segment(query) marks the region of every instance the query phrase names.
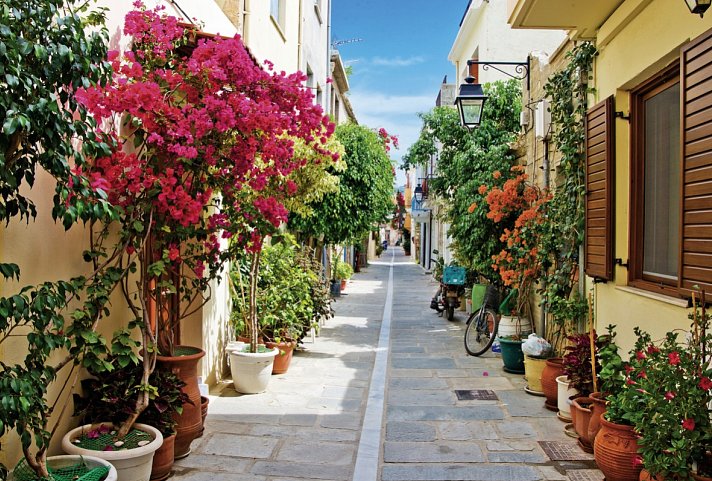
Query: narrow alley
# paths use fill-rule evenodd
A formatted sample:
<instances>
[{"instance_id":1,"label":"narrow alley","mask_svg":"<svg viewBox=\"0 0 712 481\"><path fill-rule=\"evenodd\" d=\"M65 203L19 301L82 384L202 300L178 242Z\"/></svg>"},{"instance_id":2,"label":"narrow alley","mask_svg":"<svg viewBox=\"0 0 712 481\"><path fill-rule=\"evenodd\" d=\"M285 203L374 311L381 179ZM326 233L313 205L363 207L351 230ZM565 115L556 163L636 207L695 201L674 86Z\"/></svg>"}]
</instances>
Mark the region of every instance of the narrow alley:
<instances>
[{"instance_id":1,"label":"narrow alley","mask_svg":"<svg viewBox=\"0 0 712 481\"><path fill-rule=\"evenodd\" d=\"M460 310L452 324L429 309L429 300L437 286L428 274L404 257L401 248L391 248L350 282L343 296L335 303L336 317L328 321L313 344L308 337L287 374L274 376L266 393L251 395L238 395L230 383L222 383L212 393L204 436L192 443L193 454L175 463L176 481L285 481L311 479L345 481L485 480L489 481L600 480L603 475L594 468L593 455L585 454L564 431L564 423L544 407L543 399L525 393L523 376L504 373L499 357L491 353L482 358L468 357L462 344L466 315Z\"/></svg>"}]
</instances>

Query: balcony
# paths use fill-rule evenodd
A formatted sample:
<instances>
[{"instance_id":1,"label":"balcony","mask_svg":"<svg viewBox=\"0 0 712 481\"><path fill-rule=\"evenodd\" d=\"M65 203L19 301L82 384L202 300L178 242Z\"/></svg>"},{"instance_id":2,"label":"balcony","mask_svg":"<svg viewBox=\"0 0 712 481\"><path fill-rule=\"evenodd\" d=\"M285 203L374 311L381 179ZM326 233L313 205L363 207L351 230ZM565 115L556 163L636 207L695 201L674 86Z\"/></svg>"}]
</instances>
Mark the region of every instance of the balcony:
<instances>
[{"instance_id":1,"label":"balcony","mask_svg":"<svg viewBox=\"0 0 712 481\"><path fill-rule=\"evenodd\" d=\"M593 39L601 25L610 17L623 2L623 0L568 0L564 2L560 0L508 0L508 23L514 28L545 29L562 29L571 31L574 39Z\"/></svg>"}]
</instances>

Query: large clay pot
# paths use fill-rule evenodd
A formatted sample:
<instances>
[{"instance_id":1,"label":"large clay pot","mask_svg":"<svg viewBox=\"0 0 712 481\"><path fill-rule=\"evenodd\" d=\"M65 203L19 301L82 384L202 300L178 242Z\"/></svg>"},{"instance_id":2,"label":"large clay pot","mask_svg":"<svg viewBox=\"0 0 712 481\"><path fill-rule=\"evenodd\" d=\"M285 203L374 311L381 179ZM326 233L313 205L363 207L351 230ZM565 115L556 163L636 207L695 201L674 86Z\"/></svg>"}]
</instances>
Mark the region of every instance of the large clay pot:
<instances>
[{"instance_id":1,"label":"large clay pot","mask_svg":"<svg viewBox=\"0 0 712 481\"><path fill-rule=\"evenodd\" d=\"M603 416L600 420L601 428L594 442L594 456L597 466L604 474L606 481L637 481L643 465L633 463L638 451L637 437L632 426L615 424L608 421Z\"/></svg>"},{"instance_id":2,"label":"large clay pot","mask_svg":"<svg viewBox=\"0 0 712 481\"><path fill-rule=\"evenodd\" d=\"M525 377L527 381L526 392L535 395L543 396L543 389L541 381L542 373L546 365L546 359L538 358L525 355L524 359Z\"/></svg>"},{"instance_id":3,"label":"large clay pot","mask_svg":"<svg viewBox=\"0 0 712 481\"><path fill-rule=\"evenodd\" d=\"M691 476L697 481L712 481L712 478L710 477L702 476L694 472L691 472Z\"/></svg>"},{"instance_id":4,"label":"large clay pot","mask_svg":"<svg viewBox=\"0 0 712 481\"><path fill-rule=\"evenodd\" d=\"M205 420L207 416L208 408L210 399L209 398L205 396L201 396L201 430L198 436L198 437L202 437L203 433L204 435L204 430Z\"/></svg>"},{"instance_id":5,"label":"large clay pot","mask_svg":"<svg viewBox=\"0 0 712 481\"><path fill-rule=\"evenodd\" d=\"M163 435L152 426L136 423L133 428L149 433L152 439L149 444L131 449L108 451L99 451L87 449L77 446L74 441L88 431L95 429L101 425L113 427L111 423L100 423L84 425L71 430L62 437L62 449L68 454L84 456L93 456L106 460L116 468L118 481L149 481L151 472L154 453L159 449L163 442Z\"/></svg>"},{"instance_id":6,"label":"large clay pot","mask_svg":"<svg viewBox=\"0 0 712 481\"><path fill-rule=\"evenodd\" d=\"M154 453L153 464L150 477L151 481L161 481L166 479L171 475L171 471L174 463L175 434L165 437L164 437L162 446Z\"/></svg>"},{"instance_id":7,"label":"large clay pot","mask_svg":"<svg viewBox=\"0 0 712 481\"><path fill-rule=\"evenodd\" d=\"M200 433L202 428L201 415L201 397L198 385L197 374L198 361L205 355L205 351L197 347L183 346L176 346L174 350L174 356L158 356L157 360L164 368L173 371L185 384L183 390L192 403L184 403L182 414L173 416L177 420L175 446L175 459L181 459L190 454L190 444Z\"/></svg>"},{"instance_id":8,"label":"large clay pot","mask_svg":"<svg viewBox=\"0 0 712 481\"><path fill-rule=\"evenodd\" d=\"M265 346L270 349L276 348L279 349L279 354L275 357L272 372L272 374L282 374L287 372L293 356L293 352L296 347L297 343L296 341L285 341L280 343L266 342Z\"/></svg>"},{"instance_id":9,"label":"large clay pot","mask_svg":"<svg viewBox=\"0 0 712 481\"><path fill-rule=\"evenodd\" d=\"M557 397L558 415L559 419L565 422L571 422L571 408L570 410L571 400L577 393L576 389L569 388L568 376L563 375L556 378L558 389Z\"/></svg>"},{"instance_id":10,"label":"large clay pot","mask_svg":"<svg viewBox=\"0 0 712 481\"><path fill-rule=\"evenodd\" d=\"M665 477L661 474L659 474L654 477L645 469L642 469L639 476L639 481L665 481ZM710 479L708 478L702 478L705 479Z\"/></svg>"},{"instance_id":11,"label":"large clay pot","mask_svg":"<svg viewBox=\"0 0 712 481\"><path fill-rule=\"evenodd\" d=\"M591 409L592 413L588 428L588 438L592 445L600 428L600 419L607 409L607 402L601 392L593 392L590 396L592 403Z\"/></svg>"},{"instance_id":12,"label":"large clay pot","mask_svg":"<svg viewBox=\"0 0 712 481\"><path fill-rule=\"evenodd\" d=\"M574 399L571 405L571 415L576 433L579 435L579 445L586 453L592 453L593 449L592 440L589 436L589 426L592 415L592 410L593 400L589 397L579 397Z\"/></svg>"},{"instance_id":13,"label":"large clay pot","mask_svg":"<svg viewBox=\"0 0 712 481\"><path fill-rule=\"evenodd\" d=\"M562 358L558 357L559 358L551 358L546 360L546 364L541 375L541 383L543 392L546 398L545 405L546 408L553 411L558 411L557 399L558 397L558 385L555 379L563 374Z\"/></svg>"}]
</instances>

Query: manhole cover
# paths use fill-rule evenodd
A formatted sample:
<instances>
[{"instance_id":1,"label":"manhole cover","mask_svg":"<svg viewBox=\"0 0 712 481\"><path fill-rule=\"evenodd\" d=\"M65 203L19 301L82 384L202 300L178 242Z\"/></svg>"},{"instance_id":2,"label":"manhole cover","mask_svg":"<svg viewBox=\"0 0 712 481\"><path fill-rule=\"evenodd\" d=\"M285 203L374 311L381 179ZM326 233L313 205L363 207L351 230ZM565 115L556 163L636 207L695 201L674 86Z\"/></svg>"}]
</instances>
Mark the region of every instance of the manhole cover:
<instances>
[{"instance_id":1,"label":"manhole cover","mask_svg":"<svg viewBox=\"0 0 712 481\"><path fill-rule=\"evenodd\" d=\"M551 441L538 441L541 447L552 461L570 461L589 460L593 459L593 455L585 453L575 443L571 443ZM581 478L585 480L589 478Z\"/></svg>"},{"instance_id":2,"label":"manhole cover","mask_svg":"<svg viewBox=\"0 0 712 481\"><path fill-rule=\"evenodd\" d=\"M568 478L572 481L601 481L604 479L603 475L599 470L593 469L584 469L580 470L575 470L567 471Z\"/></svg>"},{"instance_id":3,"label":"manhole cover","mask_svg":"<svg viewBox=\"0 0 712 481\"><path fill-rule=\"evenodd\" d=\"M458 400L475 400L490 401L494 401L498 400L498 398L494 391L490 390L455 390Z\"/></svg>"}]
</instances>

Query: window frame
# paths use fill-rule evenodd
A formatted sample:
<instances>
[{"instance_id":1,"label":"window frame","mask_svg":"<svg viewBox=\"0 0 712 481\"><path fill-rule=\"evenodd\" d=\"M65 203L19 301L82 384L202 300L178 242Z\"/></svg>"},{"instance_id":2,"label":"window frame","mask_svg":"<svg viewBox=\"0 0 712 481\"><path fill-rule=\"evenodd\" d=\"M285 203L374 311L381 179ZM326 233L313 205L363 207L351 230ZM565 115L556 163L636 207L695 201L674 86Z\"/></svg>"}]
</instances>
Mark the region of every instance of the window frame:
<instances>
[{"instance_id":1,"label":"window frame","mask_svg":"<svg viewBox=\"0 0 712 481\"><path fill-rule=\"evenodd\" d=\"M644 200L645 196L644 187L645 183L644 162L645 143L644 102L648 99L680 82L680 69L679 62L675 62L639 85L630 92L630 175L629 256L628 285L637 288L678 297L679 272L676 280L647 274L643 274L644 236ZM682 145L684 141L681 136L679 149L681 154L679 168L682 169ZM681 242L680 225L676 226L678 238ZM679 271L680 262L679 253L675 253L678 257L677 262ZM677 195L683 196L680 190ZM680 117L682 109L680 105Z\"/></svg>"}]
</instances>

